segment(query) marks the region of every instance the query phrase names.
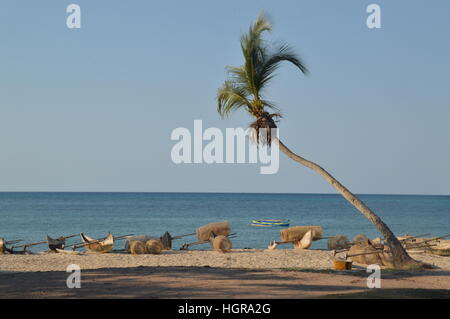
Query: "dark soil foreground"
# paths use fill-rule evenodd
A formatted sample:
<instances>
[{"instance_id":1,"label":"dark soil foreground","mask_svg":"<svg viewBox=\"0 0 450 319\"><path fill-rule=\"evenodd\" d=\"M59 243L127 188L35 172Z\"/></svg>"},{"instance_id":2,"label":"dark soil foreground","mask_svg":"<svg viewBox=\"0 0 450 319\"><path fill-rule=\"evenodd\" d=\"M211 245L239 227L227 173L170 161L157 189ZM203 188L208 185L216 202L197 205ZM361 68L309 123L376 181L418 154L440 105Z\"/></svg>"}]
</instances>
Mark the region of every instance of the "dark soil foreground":
<instances>
[{"instance_id":1,"label":"dark soil foreground","mask_svg":"<svg viewBox=\"0 0 450 319\"><path fill-rule=\"evenodd\" d=\"M253 298L257 299L276 298L290 299L299 298L450 298L450 272L441 270L414 272L397 272L387 271L382 273L381 288L367 289L367 273L359 271L346 272L293 270L289 271L254 271L250 270L182 267L138 267L134 268L123 268L84 270L81 275L81 288L68 289L66 283L69 272L40 272L0 273L0 298L170 298Z\"/></svg>"}]
</instances>

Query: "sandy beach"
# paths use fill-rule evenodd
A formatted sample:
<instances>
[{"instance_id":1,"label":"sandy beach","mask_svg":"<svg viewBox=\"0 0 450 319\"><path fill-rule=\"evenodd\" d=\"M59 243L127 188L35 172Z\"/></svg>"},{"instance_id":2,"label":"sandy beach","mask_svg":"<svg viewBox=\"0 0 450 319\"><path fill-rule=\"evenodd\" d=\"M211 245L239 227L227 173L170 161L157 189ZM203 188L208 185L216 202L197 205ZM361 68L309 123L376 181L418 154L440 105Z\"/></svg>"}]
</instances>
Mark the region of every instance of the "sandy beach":
<instances>
[{"instance_id":1,"label":"sandy beach","mask_svg":"<svg viewBox=\"0 0 450 319\"><path fill-rule=\"evenodd\" d=\"M29 255L1 255L0 260L0 271L24 272L51 271L65 271L68 264L77 264L83 269L121 268L140 267L201 267L247 269L249 270L276 269L288 270L295 269L329 270L333 269L332 259L332 252L324 250L303 250L283 249L277 250L235 249L229 253L223 254L213 251L203 250L181 251L167 251L159 255L134 255L117 253L68 255L63 254L49 253ZM433 265L442 270L450 270L450 257L444 257L426 254L412 254L413 258Z\"/></svg>"},{"instance_id":2,"label":"sandy beach","mask_svg":"<svg viewBox=\"0 0 450 319\"><path fill-rule=\"evenodd\" d=\"M318 250L235 250L227 254L197 250L195 251L168 251L160 255L105 254L101 255L86 254L80 255L48 254L24 255L4 255L0 257L0 298L119 298L123 297L142 298L312 298L328 296L362 296L373 291L366 286L367 275L363 265L356 265L352 271L332 271L331 252ZM413 297L417 295L450 298L450 258L423 254L413 254L413 258L435 265L436 269L418 272L390 271L382 272L382 288L377 292L384 291L386 297L394 297L401 293L404 298L412 291ZM70 264L80 265L82 272L82 289L67 289L66 284L67 274L66 267ZM395 290L394 296L389 294Z\"/></svg>"}]
</instances>

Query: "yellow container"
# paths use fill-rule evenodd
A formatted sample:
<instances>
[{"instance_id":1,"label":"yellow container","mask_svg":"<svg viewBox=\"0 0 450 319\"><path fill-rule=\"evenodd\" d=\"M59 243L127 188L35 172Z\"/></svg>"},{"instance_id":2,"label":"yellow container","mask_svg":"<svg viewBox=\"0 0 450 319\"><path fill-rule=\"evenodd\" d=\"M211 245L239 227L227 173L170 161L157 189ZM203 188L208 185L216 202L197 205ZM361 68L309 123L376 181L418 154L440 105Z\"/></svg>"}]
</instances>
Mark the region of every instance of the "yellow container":
<instances>
[{"instance_id":1,"label":"yellow container","mask_svg":"<svg viewBox=\"0 0 450 319\"><path fill-rule=\"evenodd\" d=\"M352 268L352 263L351 261L339 260L334 260L334 269L337 270L351 270Z\"/></svg>"}]
</instances>

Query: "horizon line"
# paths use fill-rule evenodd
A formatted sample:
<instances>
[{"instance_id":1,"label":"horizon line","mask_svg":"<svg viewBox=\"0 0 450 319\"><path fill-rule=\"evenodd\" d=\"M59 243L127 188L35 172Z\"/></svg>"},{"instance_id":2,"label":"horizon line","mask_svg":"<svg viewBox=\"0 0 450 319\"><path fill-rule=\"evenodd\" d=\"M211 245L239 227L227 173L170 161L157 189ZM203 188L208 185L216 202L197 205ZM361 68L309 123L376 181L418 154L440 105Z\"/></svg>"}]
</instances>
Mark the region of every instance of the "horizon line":
<instances>
[{"instance_id":1,"label":"horizon line","mask_svg":"<svg viewBox=\"0 0 450 319\"><path fill-rule=\"evenodd\" d=\"M94 193L103 194L109 193L126 194L243 194L266 195L338 195L343 196L339 192L327 193L314 193L278 192L222 192L200 191L195 191L191 192L187 191L52 191L44 190L42 191L0 191L0 193L89 193L96 194ZM384 193L354 193L352 194L363 196L367 195L386 196L450 196L450 194L425 194L409 193L405 194L391 193L390 194Z\"/></svg>"}]
</instances>

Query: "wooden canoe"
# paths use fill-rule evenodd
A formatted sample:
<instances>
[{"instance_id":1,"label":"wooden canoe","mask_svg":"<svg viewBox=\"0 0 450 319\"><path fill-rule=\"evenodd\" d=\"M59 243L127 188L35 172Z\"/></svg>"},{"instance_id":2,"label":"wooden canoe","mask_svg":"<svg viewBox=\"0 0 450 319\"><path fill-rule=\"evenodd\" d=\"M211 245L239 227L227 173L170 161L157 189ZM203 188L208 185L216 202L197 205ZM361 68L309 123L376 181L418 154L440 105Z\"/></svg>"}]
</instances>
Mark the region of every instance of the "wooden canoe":
<instances>
[{"instance_id":1,"label":"wooden canoe","mask_svg":"<svg viewBox=\"0 0 450 319\"><path fill-rule=\"evenodd\" d=\"M301 240L297 241L294 242L294 247L300 249L308 249L311 247L313 240L313 231L311 230L309 230L302 238Z\"/></svg>"},{"instance_id":2,"label":"wooden canoe","mask_svg":"<svg viewBox=\"0 0 450 319\"><path fill-rule=\"evenodd\" d=\"M60 237L56 239L54 239L47 235L47 240L48 246L51 251L55 251L58 249L60 250L64 249L65 245L65 237Z\"/></svg>"},{"instance_id":3,"label":"wooden canoe","mask_svg":"<svg viewBox=\"0 0 450 319\"><path fill-rule=\"evenodd\" d=\"M428 251L432 254L442 256L450 256L450 245L445 245L439 246L433 247L428 248Z\"/></svg>"},{"instance_id":4,"label":"wooden canoe","mask_svg":"<svg viewBox=\"0 0 450 319\"><path fill-rule=\"evenodd\" d=\"M93 238L89 237L83 233L80 233L80 236L86 250L93 253L105 253L109 252L113 249L114 243L114 238L112 234L107 234L109 235L105 238L101 240L97 240Z\"/></svg>"},{"instance_id":5,"label":"wooden canoe","mask_svg":"<svg viewBox=\"0 0 450 319\"><path fill-rule=\"evenodd\" d=\"M264 227L276 227L274 226L283 227L287 227L290 225L290 221L286 219L258 219L256 220L252 220L251 226Z\"/></svg>"},{"instance_id":6,"label":"wooden canoe","mask_svg":"<svg viewBox=\"0 0 450 319\"><path fill-rule=\"evenodd\" d=\"M66 250L56 248L56 252L58 253L72 255L82 255L83 253L78 251Z\"/></svg>"}]
</instances>

